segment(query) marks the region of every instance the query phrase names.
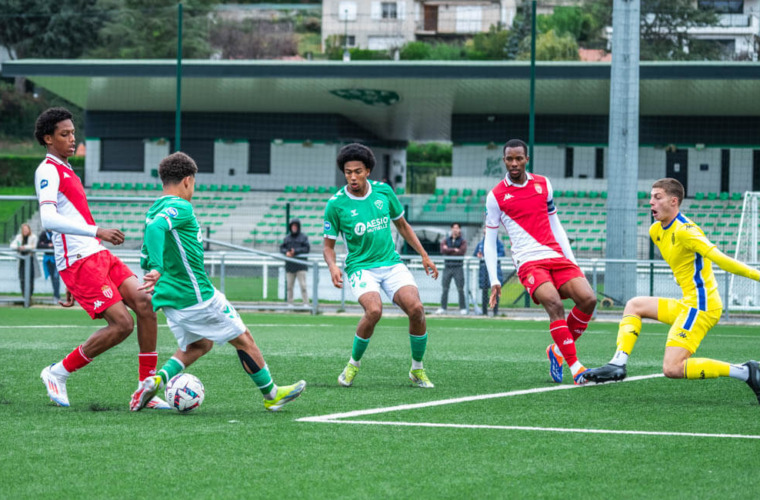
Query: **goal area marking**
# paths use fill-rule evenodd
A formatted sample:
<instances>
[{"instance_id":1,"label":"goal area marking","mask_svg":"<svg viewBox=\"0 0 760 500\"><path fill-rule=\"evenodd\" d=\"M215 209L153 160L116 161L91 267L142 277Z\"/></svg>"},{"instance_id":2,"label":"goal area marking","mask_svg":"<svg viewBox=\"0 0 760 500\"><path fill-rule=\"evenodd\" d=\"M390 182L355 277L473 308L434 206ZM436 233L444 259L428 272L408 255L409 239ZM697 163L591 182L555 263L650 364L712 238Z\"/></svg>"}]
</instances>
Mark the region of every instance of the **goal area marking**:
<instances>
[{"instance_id":1,"label":"goal area marking","mask_svg":"<svg viewBox=\"0 0 760 500\"><path fill-rule=\"evenodd\" d=\"M564 390L587 388L582 386L568 385L554 386L487 394L401 405L329 414L296 419L297 422L366 425L443 428L508 430L571 433L634 435L692 437L728 438L737 439L760 439L760 435L654 431L565 428L527 426L461 424L391 421L356 420L346 420L359 417L425 408L483 400L534 394ZM622 382L630 382L662 377L660 373L627 378Z\"/></svg>"}]
</instances>

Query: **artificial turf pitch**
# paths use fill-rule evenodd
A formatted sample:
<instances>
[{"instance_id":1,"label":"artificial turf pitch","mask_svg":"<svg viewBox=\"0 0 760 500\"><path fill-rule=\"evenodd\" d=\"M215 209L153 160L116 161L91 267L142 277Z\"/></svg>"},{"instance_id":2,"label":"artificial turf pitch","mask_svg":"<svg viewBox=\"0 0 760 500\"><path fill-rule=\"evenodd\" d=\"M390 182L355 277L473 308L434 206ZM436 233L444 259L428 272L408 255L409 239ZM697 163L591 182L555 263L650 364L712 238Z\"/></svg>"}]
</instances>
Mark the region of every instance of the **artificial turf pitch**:
<instances>
[{"instance_id":1,"label":"artificial turf pitch","mask_svg":"<svg viewBox=\"0 0 760 500\"><path fill-rule=\"evenodd\" d=\"M242 314L264 354L277 384L288 384L302 378L309 384L301 398L277 413L268 413L230 346L217 347L187 370L205 382L206 400L196 412L184 415L171 411L128 412L128 401L137 384L137 349L134 335L68 379L71 408L57 408L48 400L38 372L83 341L97 327L81 310L1 308L0 313L0 498L138 498L187 496L203 498L726 498L756 493L760 426L760 405L745 383L727 379L699 381L669 380L657 377L593 387L573 388L569 372L562 387L550 381L544 349L550 341L546 321L428 318L429 343L424 365L436 387L430 391L412 387L407 378L411 359L405 318L382 318L352 388L339 388L336 379L349 357L357 317L312 316L297 314ZM758 327L718 325L703 343L698 355L737 362L760 357ZM647 323L630 360L629 378L660 373L666 327ZM616 324L593 323L577 345L586 366L604 365L614 351ZM167 327L159 327L159 366L173 353L177 345ZM360 411L401 405L413 406L367 414ZM459 402L424 406L420 403L461 398Z\"/></svg>"}]
</instances>

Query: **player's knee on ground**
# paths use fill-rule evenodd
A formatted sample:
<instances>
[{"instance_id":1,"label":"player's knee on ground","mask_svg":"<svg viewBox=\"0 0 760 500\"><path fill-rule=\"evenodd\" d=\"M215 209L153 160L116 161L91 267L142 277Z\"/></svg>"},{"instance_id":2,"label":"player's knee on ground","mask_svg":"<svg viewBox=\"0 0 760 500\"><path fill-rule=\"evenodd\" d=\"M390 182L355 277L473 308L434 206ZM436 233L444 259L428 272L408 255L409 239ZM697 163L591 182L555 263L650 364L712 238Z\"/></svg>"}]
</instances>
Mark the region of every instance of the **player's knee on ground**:
<instances>
[{"instance_id":1,"label":"player's knee on ground","mask_svg":"<svg viewBox=\"0 0 760 500\"><path fill-rule=\"evenodd\" d=\"M674 361L670 362L664 361L663 364L663 373L666 377L671 378L677 379L684 378L684 361Z\"/></svg>"}]
</instances>

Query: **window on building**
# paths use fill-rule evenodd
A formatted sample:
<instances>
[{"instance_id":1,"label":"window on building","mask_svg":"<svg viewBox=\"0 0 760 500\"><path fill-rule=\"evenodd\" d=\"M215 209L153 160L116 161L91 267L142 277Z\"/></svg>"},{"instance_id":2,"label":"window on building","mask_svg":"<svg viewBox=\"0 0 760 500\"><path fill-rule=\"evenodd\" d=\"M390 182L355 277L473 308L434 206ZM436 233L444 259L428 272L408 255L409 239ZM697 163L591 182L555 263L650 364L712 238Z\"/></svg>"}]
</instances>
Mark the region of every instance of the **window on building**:
<instances>
[{"instance_id":1,"label":"window on building","mask_svg":"<svg viewBox=\"0 0 760 500\"><path fill-rule=\"evenodd\" d=\"M355 47L356 45L355 35L341 35L340 38L340 42L342 47Z\"/></svg>"},{"instance_id":2,"label":"window on building","mask_svg":"<svg viewBox=\"0 0 760 500\"><path fill-rule=\"evenodd\" d=\"M191 157L195 162L198 168L199 173L214 173L214 140L182 138L181 142L181 151ZM172 141L172 151L177 151Z\"/></svg>"},{"instance_id":3,"label":"window on building","mask_svg":"<svg viewBox=\"0 0 760 500\"><path fill-rule=\"evenodd\" d=\"M739 14L743 13L744 1L742 0L698 0L698 8L702 10L712 10L718 13L735 14Z\"/></svg>"},{"instance_id":4,"label":"window on building","mask_svg":"<svg viewBox=\"0 0 760 500\"><path fill-rule=\"evenodd\" d=\"M574 148L570 147L567 147L565 157L565 178L572 178L574 175Z\"/></svg>"},{"instance_id":5,"label":"window on building","mask_svg":"<svg viewBox=\"0 0 760 500\"><path fill-rule=\"evenodd\" d=\"M248 173L253 174L271 174L271 145L269 141L255 141L251 140L249 147L249 160Z\"/></svg>"},{"instance_id":6,"label":"window on building","mask_svg":"<svg viewBox=\"0 0 760 500\"><path fill-rule=\"evenodd\" d=\"M101 139L101 171L135 171L140 172L144 171L145 155L145 142L141 139Z\"/></svg>"},{"instance_id":7,"label":"window on building","mask_svg":"<svg viewBox=\"0 0 760 500\"><path fill-rule=\"evenodd\" d=\"M397 2L381 2L381 17L384 19L397 19L398 17Z\"/></svg>"}]
</instances>

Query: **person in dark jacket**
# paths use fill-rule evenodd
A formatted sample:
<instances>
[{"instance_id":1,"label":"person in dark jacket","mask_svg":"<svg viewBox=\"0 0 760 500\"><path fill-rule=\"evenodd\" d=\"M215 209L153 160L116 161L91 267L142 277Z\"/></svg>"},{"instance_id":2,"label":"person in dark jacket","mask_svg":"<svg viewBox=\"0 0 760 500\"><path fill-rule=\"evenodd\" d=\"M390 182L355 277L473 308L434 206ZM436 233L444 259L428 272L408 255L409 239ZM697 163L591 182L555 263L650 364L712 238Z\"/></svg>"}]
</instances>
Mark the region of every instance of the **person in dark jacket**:
<instances>
[{"instance_id":1,"label":"person in dark jacket","mask_svg":"<svg viewBox=\"0 0 760 500\"><path fill-rule=\"evenodd\" d=\"M487 315L490 296L490 282L484 258L484 251L485 237L478 244L473 255L480 259L479 266L479 287L482 292L482 314ZM504 246L501 240L497 238L497 257L503 257L506 255ZM499 282L503 282L503 273L500 265L497 266L497 271ZM498 313L498 300L493 309L493 314L495 317Z\"/></svg>"},{"instance_id":2,"label":"person in dark jacket","mask_svg":"<svg viewBox=\"0 0 760 500\"><path fill-rule=\"evenodd\" d=\"M54 300L56 303L60 301L60 282L59 273L57 269L55 258L53 250L52 232L50 231L43 230L38 237L37 249L42 249L46 250L43 256L43 269L45 278L50 277L53 290Z\"/></svg>"},{"instance_id":3,"label":"person in dark jacket","mask_svg":"<svg viewBox=\"0 0 760 500\"><path fill-rule=\"evenodd\" d=\"M468 312L464 294L464 284L463 261L460 259L445 259L445 265L443 274L441 306L435 313L444 315L447 311L449 289L452 279L454 279L458 292L458 301L461 315L466 315ZM440 242L441 253L446 256L462 257L466 255L467 249L467 241L462 237L460 224L454 222L451 226L451 231L450 235Z\"/></svg>"},{"instance_id":4,"label":"person in dark jacket","mask_svg":"<svg viewBox=\"0 0 760 500\"><path fill-rule=\"evenodd\" d=\"M301 223L299 219L295 218L291 220L289 227L289 234L285 237L283 242L280 247L280 251L287 257L294 258L298 258L299 255L310 253L310 244L306 235L301 232ZM292 306L293 300L295 279L297 278L300 286L304 306L308 306L309 301L306 284L307 265L290 262L286 262L285 267L287 282L287 303Z\"/></svg>"}]
</instances>

